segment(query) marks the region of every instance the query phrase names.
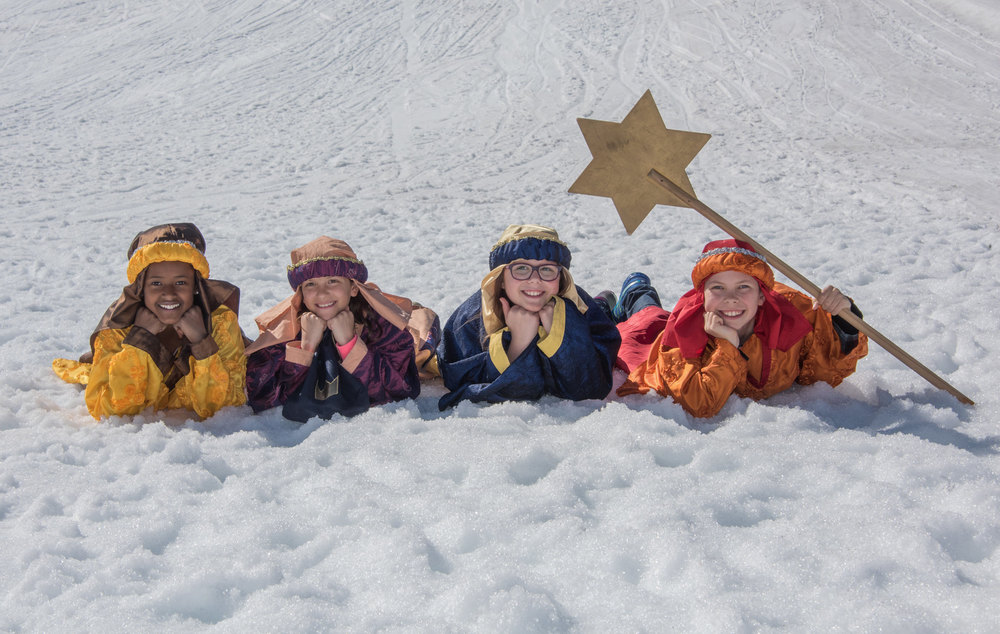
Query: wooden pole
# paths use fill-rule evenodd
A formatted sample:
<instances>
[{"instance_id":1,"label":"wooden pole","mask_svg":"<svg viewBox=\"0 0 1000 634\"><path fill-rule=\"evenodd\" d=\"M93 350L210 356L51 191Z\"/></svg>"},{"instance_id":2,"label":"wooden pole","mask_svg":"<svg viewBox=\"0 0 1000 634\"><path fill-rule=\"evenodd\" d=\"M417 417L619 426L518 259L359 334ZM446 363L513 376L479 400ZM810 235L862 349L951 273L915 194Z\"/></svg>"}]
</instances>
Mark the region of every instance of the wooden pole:
<instances>
[{"instance_id":1,"label":"wooden pole","mask_svg":"<svg viewBox=\"0 0 1000 634\"><path fill-rule=\"evenodd\" d=\"M751 244L757 252L763 255L771 265L814 297L818 297L821 289L723 217L656 170L651 168L647 176L687 205L700 213L728 234L735 238ZM956 397L960 402L970 405L974 405L973 401L932 371L848 309L844 309L837 315L842 318L881 346L937 388L944 390Z\"/></svg>"}]
</instances>

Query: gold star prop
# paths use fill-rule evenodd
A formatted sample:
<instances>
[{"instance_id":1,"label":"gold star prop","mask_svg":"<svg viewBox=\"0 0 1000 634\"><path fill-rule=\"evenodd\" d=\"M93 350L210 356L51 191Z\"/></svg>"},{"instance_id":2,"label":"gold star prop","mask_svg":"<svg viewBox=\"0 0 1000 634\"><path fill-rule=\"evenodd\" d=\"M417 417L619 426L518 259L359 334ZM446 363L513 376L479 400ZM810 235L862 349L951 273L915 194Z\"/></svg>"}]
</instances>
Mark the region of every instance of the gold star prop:
<instances>
[{"instance_id":1,"label":"gold star prop","mask_svg":"<svg viewBox=\"0 0 1000 634\"><path fill-rule=\"evenodd\" d=\"M612 199L628 234L632 234L656 204L687 207L688 204L647 177L650 170L655 170L669 179L693 197L694 193L685 171L686 167L710 138L709 134L672 130L665 127L650 91L646 91L621 123L579 118L578 123L594 158L570 188L568 192L606 197Z\"/></svg>"}]
</instances>

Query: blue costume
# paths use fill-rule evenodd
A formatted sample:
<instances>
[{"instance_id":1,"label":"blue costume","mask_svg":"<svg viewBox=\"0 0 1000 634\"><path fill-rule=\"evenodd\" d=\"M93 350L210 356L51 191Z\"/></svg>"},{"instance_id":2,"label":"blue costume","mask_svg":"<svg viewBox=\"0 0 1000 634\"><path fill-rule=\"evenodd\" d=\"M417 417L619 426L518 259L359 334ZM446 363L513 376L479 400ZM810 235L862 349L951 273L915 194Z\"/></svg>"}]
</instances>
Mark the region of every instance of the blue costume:
<instances>
[{"instance_id":1,"label":"blue costume","mask_svg":"<svg viewBox=\"0 0 1000 634\"><path fill-rule=\"evenodd\" d=\"M570 256L568 248L560 242L554 230L536 226L511 225L490 253L491 272L483 281L482 288L460 305L446 323L438 350L439 368L446 387L451 391L438 401L442 410L466 399L475 402L495 402L538 399L545 394L575 400L605 398L612 388L612 371L621 340L615 325L588 294L574 284L568 270ZM499 306L504 267L517 259L549 260L562 266L559 294L553 297L552 325L547 333L542 327L530 346L512 361L507 356L512 333L503 322L503 313Z\"/></svg>"}]
</instances>

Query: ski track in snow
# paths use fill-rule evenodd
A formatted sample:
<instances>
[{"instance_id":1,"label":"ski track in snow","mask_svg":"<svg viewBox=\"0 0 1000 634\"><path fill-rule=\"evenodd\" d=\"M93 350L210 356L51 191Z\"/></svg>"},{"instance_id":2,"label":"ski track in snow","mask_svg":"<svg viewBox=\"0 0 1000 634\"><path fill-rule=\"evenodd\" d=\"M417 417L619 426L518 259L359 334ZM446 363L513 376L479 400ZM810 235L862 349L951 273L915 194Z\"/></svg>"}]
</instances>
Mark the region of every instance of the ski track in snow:
<instances>
[{"instance_id":1,"label":"ski track in snow","mask_svg":"<svg viewBox=\"0 0 1000 634\"><path fill-rule=\"evenodd\" d=\"M256 0L66 3L55 0L9 0L0 12L0 244L5 272L0 294L0 509L0 631L98 630L485 631L995 631L1000 539L997 325L1000 112L1000 11L988 0L708 0L441 2L410 0L369 3ZM444 318L479 285L491 244L509 222L552 224L572 247L574 278L591 293L618 286L630 270L649 271L667 304L687 290L693 254L721 233L692 210L659 207L627 238L608 200L565 193L590 158L575 118L618 120L650 88L668 127L714 135L687 171L699 197L821 286L834 282L856 299L870 323L979 403L966 409L876 347L845 384L794 389L760 404L732 399L717 419L695 423L670 401L649 397L578 403L543 401L436 411L442 386L430 383L418 399L378 408L352 420L294 426L272 412L233 408L202 424L178 411L94 424L78 390L55 379L49 361L81 353L93 326L124 281L125 250L136 231L165 221L192 220L205 232L213 275L242 287L242 328L254 334L253 316L289 294L284 269L290 249L324 233L353 244L379 286L429 305Z\"/></svg>"}]
</instances>

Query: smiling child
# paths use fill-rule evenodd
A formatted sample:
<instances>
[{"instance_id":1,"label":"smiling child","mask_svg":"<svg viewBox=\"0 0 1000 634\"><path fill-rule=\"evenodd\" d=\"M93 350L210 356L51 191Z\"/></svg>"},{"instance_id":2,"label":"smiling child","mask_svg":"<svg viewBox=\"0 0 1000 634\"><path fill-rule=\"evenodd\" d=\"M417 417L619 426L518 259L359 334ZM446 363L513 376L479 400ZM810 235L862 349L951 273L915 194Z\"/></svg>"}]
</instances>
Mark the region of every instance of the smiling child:
<instances>
[{"instance_id":1,"label":"smiling child","mask_svg":"<svg viewBox=\"0 0 1000 634\"><path fill-rule=\"evenodd\" d=\"M155 226L136 235L129 249L127 275L129 285L109 308L91 337L91 351L78 362L59 358L52 363L57 374L67 382L86 384L85 399L89 412L95 417L136 414L145 409L188 408L204 419L226 406L244 404L245 359L242 333L238 324L239 289L227 282L210 279L203 235L192 223L180 223Z\"/></svg>"},{"instance_id":2,"label":"smiling child","mask_svg":"<svg viewBox=\"0 0 1000 634\"><path fill-rule=\"evenodd\" d=\"M691 275L694 288L681 297L671 313L661 309L646 275L634 273L628 277L613 311L622 322L618 325L623 341L616 365L630 373L627 381L617 390L620 396L652 390L671 397L695 417L709 417L718 413L731 394L761 400L789 388L793 383L810 384L820 380L835 386L855 370L857 361L867 354L867 338L836 314L847 308L861 316L853 303L834 287L828 285L815 300L774 280L774 273L763 257L747 243L735 240L722 240L707 244Z\"/></svg>"},{"instance_id":3,"label":"smiling child","mask_svg":"<svg viewBox=\"0 0 1000 634\"><path fill-rule=\"evenodd\" d=\"M286 272L294 294L256 319L262 334L248 348L247 388L249 404L257 412L281 405L285 417L302 423L315 416L328 420L335 414L351 416L374 406L419 395L421 373L434 374L431 362L439 331L434 313L403 298L389 296L367 281L368 269L346 242L323 236L291 252L291 263ZM418 328L415 323L420 316L425 317L425 327Z\"/></svg>"},{"instance_id":4,"label":"smiling child","mask_svg":"<svg viewBox=\"0 0 1000 634\"><path fill-rule=\"evenodd\" d=\"M533 225L510 225L492 249L489 258L490 271L482 281L481 288L456 309L446 324L438 351L438 362L445 385L451 391L440 399L439 406L442 410L464 399L476 402L537 399L545 394L575 400L604 398L611 391L613 363L621 340L612 322L585 292L575 284L569 270L571 253L552 228Z\"/></svg>"}]
</instances>

